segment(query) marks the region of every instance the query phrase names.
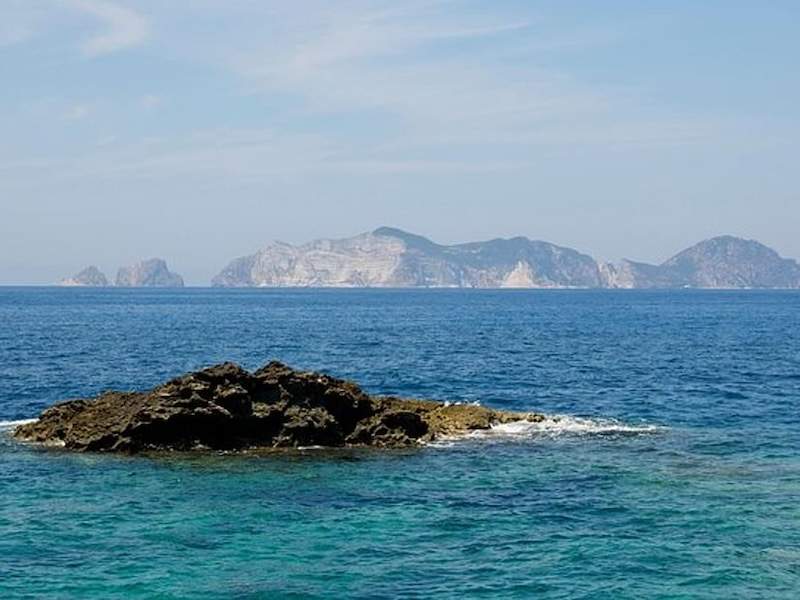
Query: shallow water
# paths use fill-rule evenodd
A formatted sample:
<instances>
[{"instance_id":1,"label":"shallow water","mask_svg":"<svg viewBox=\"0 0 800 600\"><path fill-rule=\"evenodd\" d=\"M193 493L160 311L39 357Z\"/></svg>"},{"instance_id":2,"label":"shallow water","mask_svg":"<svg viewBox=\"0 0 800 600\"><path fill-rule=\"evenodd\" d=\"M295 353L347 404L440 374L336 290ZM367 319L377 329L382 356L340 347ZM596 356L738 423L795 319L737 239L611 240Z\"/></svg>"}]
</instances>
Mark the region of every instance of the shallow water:
<instances>
[{"instance_id":1,"label":"shallow water","mask_svg":"<svg viewBox=\"0 0 800 600\"><path fill-rule=\"evenodd\" d=\"M370 391L544 412L554 416L540 425L509 425L465 440L445 440L425 448L394 452L313 450L272 456L121 457L71 454L19 444L0 433L0 597L323 598L341 597L642 598L797 598L800 581L800 294L788 292L436 291L101 290L0 288L0 422L29 418L52 402L109 388L142 389L184 371L228 359L254 369L272 358L358 380Z\"/></svg>"}]
</instances>

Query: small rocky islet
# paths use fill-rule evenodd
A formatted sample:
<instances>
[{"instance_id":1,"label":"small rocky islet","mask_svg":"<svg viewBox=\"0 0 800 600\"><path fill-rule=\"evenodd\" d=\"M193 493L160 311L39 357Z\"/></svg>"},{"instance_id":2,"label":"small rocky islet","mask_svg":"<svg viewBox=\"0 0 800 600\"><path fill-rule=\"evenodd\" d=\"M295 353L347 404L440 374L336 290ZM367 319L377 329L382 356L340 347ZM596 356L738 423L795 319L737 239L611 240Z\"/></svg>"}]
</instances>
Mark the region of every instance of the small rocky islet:
<instances>
[{"instance_id":1,"label":"small rocky islet","mask_svg":"<svg viewBox=\"0 0 800 600\"><path fill-rule=\"evenodd\" d=\"M128 288L133 287L155 287L178 288L184 287L184 280L180 274L170 271L165 260L160 258L151 258L126 267L122 267L118 270L116 279L113 284L116 287ZM110 287L112 284L103 272L97 267L92 265L70 277L62 279L58 284L63 287Z\"/></svg>"},{"instance_id":2,"label":"small rocky islet","mask_svg":"<svg viewBox=\"0 0 800 600\"><path fill-rule=\"evenodd\" d=\"M311 446L401 448L490 428L495 425L523 420L538 422L545 418L539 414L502 411L471 404L454 404L367 394L357 384L320 373L299 371L274 361L252 373L233 363L225 363L187 374L145 392L108 391L94 398L65 401L45 410L38 420L18 426L13 435L19 440L63 447L74 451L131 453L157 451L222 450L235 451L307 447Z\"/></svg>"}]
</instances>

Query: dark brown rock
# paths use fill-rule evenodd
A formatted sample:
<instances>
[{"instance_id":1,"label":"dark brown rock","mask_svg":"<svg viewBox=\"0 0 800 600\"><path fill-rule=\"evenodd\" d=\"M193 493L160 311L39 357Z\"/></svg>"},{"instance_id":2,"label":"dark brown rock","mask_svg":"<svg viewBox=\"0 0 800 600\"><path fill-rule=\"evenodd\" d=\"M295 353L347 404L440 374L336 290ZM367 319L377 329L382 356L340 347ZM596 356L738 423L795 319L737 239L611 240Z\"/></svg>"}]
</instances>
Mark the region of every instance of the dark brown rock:
<instances>
[{"instance_id":1,"label":"dark brown rock","mask_svg":"<svg viewBox=\"0 0 800 600\"><path fill-rule=\"evenodd\" d=\"M430 401L368 396L354 383L317 373L296 371L278 362L272 362L252 374L233 363L225 363L176 378L148 392L106 392L94 398L68 401L45 410L37 421L20 426L14 433L18 439L60 446L79 451L109 451L188 450L202 448L225 450L311 446L357 446L402 447L514 420L541 420L541 415L504 412L473 405L448 405Z\"/></svg>"}]
</instances>

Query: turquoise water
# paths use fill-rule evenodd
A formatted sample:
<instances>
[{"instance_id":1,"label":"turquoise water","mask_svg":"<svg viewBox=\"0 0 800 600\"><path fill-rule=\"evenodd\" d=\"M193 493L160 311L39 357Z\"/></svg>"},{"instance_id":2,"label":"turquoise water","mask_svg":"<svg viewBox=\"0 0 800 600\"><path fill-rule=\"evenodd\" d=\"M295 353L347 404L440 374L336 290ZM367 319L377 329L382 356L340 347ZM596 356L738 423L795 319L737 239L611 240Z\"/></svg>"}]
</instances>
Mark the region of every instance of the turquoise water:
<instances>
[{"instance_id":1,"label":"turquoise water","mask_svg":"<svg viewBox=\"0 0 800 600\"><path fill-rule=\"evenodd\" d=\"M132 457L77 455L18 444L0 433L0 598L339 598L798 598L800 587L800 294L788 292L439 291L93 290L0 288L0 419L3 429L59 400L111 388L143 388L190 369L229 359L254 369L272 358L358 380L371 392L411 395L564 415L535 428L513 429L409 451L308 451L293 455Z\"/></svg>"}]
</instances>

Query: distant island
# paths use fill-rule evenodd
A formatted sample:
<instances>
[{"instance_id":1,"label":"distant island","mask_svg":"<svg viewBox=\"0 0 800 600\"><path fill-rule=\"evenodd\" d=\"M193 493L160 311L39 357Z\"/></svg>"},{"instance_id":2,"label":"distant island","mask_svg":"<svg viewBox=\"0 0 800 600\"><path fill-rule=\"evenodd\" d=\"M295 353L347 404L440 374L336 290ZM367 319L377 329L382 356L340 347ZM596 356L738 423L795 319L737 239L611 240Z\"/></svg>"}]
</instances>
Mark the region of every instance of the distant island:
<instances>
[{"instance_id":1,"label":"distant island","mask_svg":"<svg viewBox=\"0 0 800 600\"><path fill-rule=\"evenodd\" d=\"M299 246L277 241L250 255L234 259L210 282L213 287L469 288L660 289L800 289L800 265L797 261L782 257L774 250L757 241L726 235L708 239L682 251L659 265L624 259L616 263L599 261L574 249L523 237L448 245L438 244L424 237L393 228L382 227L373 231L342 239L320 239ZM104 287L184 287L184 278L170 270L163 259L153 258L119 269L113 283L94 265L58 282L63 286Z\"/></svg>"},{"instance_id":2,"label":"distant island","mask_svg":"<svg viewBox=\"0 0 800 600\"><path fill-rule=\"evenodd\" d=\"M115 285L119 287L183 287L184 283L183 278L176 273L169 271L166 262L162 259L155 258L149 259L128 267L123 267L118 270Z\"/></svg>"},{"instance_id":3,"label":"distant island","mask_svg":"<svg viewBox=\"0 0 800 600\"><path fill-rule=\"evenodd\" d=\"M59 284L63 286L74 287L101 287L108 286L109 282L106 276L95 266L89 266L78 273L70 277L62 279Z\"/></svg>"},{"instance_id":4,"label":"distant island","mask_svg":"<svg viewBox=\"0 0 800 600\"><path fill-rule=\"evenodd\" d=\"M253 254L233 260L211 282L216 287L374 287L431 288L600 288L623 289L653 288L772 289L800 289L800 265L794 260L782 258L777 252L759 242L730 236L720 236L696 244L659 265L624 260L617 264L600 262L576 250L522 237L451 245L440 245L423 237L394 228L383 227L354 237L336 240L322 239L299 246L276 242Z\"/></svg>"},{"instance_id":5,"label":"distant island","mask_svg":"<svg viewBox=\"0 0 800 600\"><path fill-rule=\"evenodd\" d=\"M179 274L169 271L167 264L163 259L155 258L145 260L130 266L119 268L114 286L120 287L184 287L184 280ZM73 287L102 287L111 285L107 277L95 266L89 266L73 276L61 280L59 285Z\"/></svg>"}]
</instances>

